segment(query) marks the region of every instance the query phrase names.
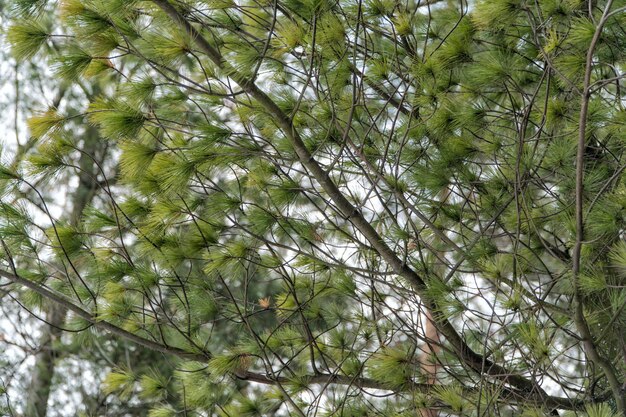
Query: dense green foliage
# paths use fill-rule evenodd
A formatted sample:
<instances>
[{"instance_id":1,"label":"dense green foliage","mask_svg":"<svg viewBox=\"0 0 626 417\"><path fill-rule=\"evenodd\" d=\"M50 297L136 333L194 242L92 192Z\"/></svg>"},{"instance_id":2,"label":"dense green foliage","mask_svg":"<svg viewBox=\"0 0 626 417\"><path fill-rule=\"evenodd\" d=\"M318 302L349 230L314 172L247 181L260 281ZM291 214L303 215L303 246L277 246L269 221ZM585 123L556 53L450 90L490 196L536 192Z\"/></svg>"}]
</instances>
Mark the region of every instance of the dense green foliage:
<instances>
[{"instance_id":1,"label":"dense green foliage","mask_svg":"<svg viewBox=\"0 0 626 417\"><path fill-rule=\"evenodd\" d=\"M106 349L108 362L96 365L109 371L101 386L112 415L187 416L319 415L388 416L570 415L617 416L626 412L626 174L626 131L622 72L626 55L626 1L565 0L354 0L63 0L15 0L6 38L17 61L45 59L62 84L84 92L76 105L44 107L28 120L34 144L17 163L2 166L3 195L0 219L3 264L0 275L22 303L37 314L57 303L68 311L64 326L70 356L96 361L81 350ZM88 207L58 216L47 207L61 178L92 184ZM438 337L426 336L434 323Z\"/></svg>"}]
</instances>

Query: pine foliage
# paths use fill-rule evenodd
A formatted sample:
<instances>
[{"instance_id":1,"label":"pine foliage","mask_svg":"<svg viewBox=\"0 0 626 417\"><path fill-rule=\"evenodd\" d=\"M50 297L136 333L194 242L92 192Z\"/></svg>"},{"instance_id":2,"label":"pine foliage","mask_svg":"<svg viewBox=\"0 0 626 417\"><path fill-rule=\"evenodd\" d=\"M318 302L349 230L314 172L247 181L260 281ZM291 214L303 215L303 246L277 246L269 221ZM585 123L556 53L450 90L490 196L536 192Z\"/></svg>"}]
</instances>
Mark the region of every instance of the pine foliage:
<instances>
[{"instance_id":1,"label":"pine foliage","mask_svg":"<svg viewBox=\"0 0 626 417\"><path fill-rule=\"evenodd\" d=\"M5 271L39 283L29 305L52 303L40 289L52 289L93 325L95 334L68 336L95 344L102 333L136 347L137 365L116 356L101 388L113 401L147 403L145 415L156 417L183 415L423 415L547 415L568 411L606 417L626 412L623 327L626 322L626 210L623 70L626 53L623 2L559 0L419 1L374 0L361 2L315 0L239 1L66 1L20 1L6 36L16 60L43 59L70 88L80 90L87 82L98 87L79 105L46 109L29 119L29 132L37 142L20 166L0 168L4 193L0 216ZM45 207L51 178L93 178L96 197L77 219L65 220ZM96 130L103 152L85 148L81 133ZM87 170L79 155L93 159L96 168ZM45 212L44 221L21 207ZM436 327L436 340L425 330Z\"/></svg>"}]
</instances>

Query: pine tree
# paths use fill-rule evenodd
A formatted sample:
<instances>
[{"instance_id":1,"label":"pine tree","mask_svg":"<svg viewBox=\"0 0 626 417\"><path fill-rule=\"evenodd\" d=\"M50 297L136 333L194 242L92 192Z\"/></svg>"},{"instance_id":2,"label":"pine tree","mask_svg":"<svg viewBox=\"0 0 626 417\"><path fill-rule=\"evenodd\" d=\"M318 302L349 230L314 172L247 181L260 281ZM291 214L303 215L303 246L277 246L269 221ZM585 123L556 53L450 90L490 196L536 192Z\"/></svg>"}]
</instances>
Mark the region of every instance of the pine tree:
<instances>
[{"instance_id":1,"label":"pine tree","mask_svg":"<svg viewBox=\"0 0 626 417\"><path fill-rule=\"evenodd\" d=\"M17 60L44 57L68 86L100 85L100 91L81 109L41 109L28 123L39 149L18 165L1 167L4 190L2 219L3 265L0 274L13 293L39 298L41 311L57 304L66 310L76 357L96 362L78 347L111 338L110 353L125 345L133 360L111 353L102 392L113 413L134 413L133 404L149 404L148 416L363 415L557 415L626 416L626 352L626 258L625 117L622 73L626 51L624 1L537 0L440 1L252 0L63 0L15 0L20 10L5 33ZM96 199L70 221L51 215L43 220L29 212L45 203L32 195L50 195L52 175L80 175L80 153L98 162L97 150L77 147L75 132L96 128L110 159L97 165Z\"/></svg>"}]
</instances>

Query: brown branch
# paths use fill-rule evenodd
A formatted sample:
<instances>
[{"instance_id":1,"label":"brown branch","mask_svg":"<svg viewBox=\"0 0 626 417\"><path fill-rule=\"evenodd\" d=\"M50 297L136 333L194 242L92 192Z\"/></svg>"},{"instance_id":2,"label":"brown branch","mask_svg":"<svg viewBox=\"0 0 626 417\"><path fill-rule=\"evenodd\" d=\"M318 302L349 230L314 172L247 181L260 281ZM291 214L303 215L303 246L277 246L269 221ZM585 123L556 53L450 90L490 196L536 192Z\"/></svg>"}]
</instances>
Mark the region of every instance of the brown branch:
<instances>
[{"instance_id":1,"label":"brown branch","mask_svg":"<svg viewBox=\"0 0 626 417\"><path fill-rule=\"evenodd\" d=\"M92 324L95 327L109 332L148 349L167 354L171 354L186 359L206 362L211 356L207 353L190 353L178 348L166 346L127 331L111 323L99 319L91 313L77 305L63 295L49 289L44 286L15 274L0 270L0 276L9 280L16 284L21 285L56 303Z\"/></svg>"},{"instance_id":2,"label":"brown branch","mask_svg":"<svg viewBox=\"0 0 626 417\"><path fill-rule=\"evenodd\" d=\"M363 377L354 377L332 374L321 374L303 377L310 385L322 385L335 384L349 386L357 388L399 392L417 392L428 394L438 390L445 389L446 385L441 384L419 383L410 381L401 389L393 390L378 381ZM499 396L497 400L502 403L531 405L539 407L547 407L551 409L578 410L584 409L588 401L526 393L505 389ZM278 383L283 384L294 383L288 378L281 377L271 378L265 375L251 372L245 372L234 375L239 379L270 385ZM467 397L479 394L479 388L462 388L463 396ZM602 398L596 398L597 402L605 400L606 395ZM437 407L446 406L437 403Z\"/></svg>"},{"instance_id":3,"label":"brown branch","mask_svg":"<svg viewBox=\"0 0 626 417\"><path fill-rule=\"evenodd\" d=\"M598 23L586 55L585 71L581 99L581 107L579 117L579 128L576 161L575 186L575 215L576 237L572 258L573 262L572 270L574 285L574 323L581 336L585 352L593 363L597 364L603 371L611 388L618 410L622 415L626 415L626 397L622 389L615 369L611 362L600 355L590 329L584 316L582 298L579 290L578 279L580 272L580 266L582 246L585 238L584 219L584 203L583 199L584 189L583 181L584 177L586 133L588 110L590 99L591 77L593 66L593 56L604 26L607 20L612 15L609 13L613 0L607 0L602 17Z\"/></svg>"}]
</instances>

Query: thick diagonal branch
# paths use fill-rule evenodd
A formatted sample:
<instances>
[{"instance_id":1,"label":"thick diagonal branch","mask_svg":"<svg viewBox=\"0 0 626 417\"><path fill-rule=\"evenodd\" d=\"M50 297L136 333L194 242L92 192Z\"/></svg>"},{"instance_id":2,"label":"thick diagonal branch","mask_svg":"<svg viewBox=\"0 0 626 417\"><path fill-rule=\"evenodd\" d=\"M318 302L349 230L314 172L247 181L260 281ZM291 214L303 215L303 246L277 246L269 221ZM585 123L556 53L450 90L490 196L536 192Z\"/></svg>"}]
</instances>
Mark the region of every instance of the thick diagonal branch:
<instances>
[{"instance_id":1,"label":"thick diagonal branch","mask_svg":"<svg viewBox=\"0 0 626 417\"><path fill-rule=\"evenodd\" d=\"M172 20L194 40L198 47L213 63L223 71L272 115L278 125L289 140L299 160L330 198L344 218L352 223L378 253L397 274L407 280L422 300L424 305L431 315L439 331L450 344L461 362L479 374L486 374L524 392L544 392L536 383L518 374L513 373L485 358L471 349L444 314L436 301L428 295L426 281L407 265L402 260L387 244L360 212L345 196L309 151L289 118L270 97L257 86L253 80L247 78L225 61L222 56L176 8L166 0L153 0Z\"/></svg>"}]
</instances>

